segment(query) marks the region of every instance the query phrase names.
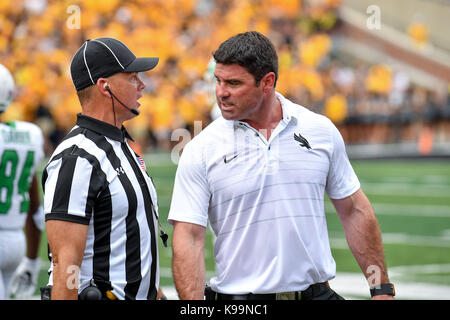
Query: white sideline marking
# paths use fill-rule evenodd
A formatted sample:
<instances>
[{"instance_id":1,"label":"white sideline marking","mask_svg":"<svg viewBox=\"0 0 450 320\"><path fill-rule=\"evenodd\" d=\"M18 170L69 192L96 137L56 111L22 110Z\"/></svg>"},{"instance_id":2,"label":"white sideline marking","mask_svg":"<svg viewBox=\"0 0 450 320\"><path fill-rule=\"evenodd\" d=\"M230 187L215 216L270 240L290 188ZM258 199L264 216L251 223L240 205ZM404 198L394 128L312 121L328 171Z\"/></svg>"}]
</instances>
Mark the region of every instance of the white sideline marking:
<instances>
[{"instance_id":1,"label":"white sideline marking","mask_svg":"<svg viewBox=\"0 0 450 320\"><path fill-rule=\"evenodd\" d=\"M446 300L450 299L450 286L424 283L410 282L396 280L396 277L392 276L390 280L394 283L396 291L396 299L407 300ZM356 296L359 300L362 297L370 298L369 287L366 280L362 274L350 273L338 273L335 279L330 281L330 286L339 294L348 299L354 299ZM388 273L389 271L394 268L389 268Z\"/></svg>"},{"instance_id":2,"label":"white sideline marking","mask_svg":"<svg viewBox=\"0 0 450 320\"><path fill-rule=\"evenodd\" d=\"M382 233L382 239L384 244L402 244L418 246L426 246L443 247L445 248L450 247L450 240L448 235L438 236L427 236L413 235L402 233ZM348 245L345 237L340 235L340 233L334 232L330 234L330 247L337 249L347 249Z\"/></svg>"},{"instance_id":3,"label":"white sideline marking","mask_svg":"<svg viewBox=\"0 0 450 320\"><path fill-rule=\"evenodd\" d=\"M392 267L388 268L389 275L396 277L401 276L405 274L412 275L429 274L450 273L450 264L428 264L426 265L412 265L400 266Z\"/></svg>"},{"instance_id":4,"label":"white sideline marking","mask_svg":"<svg viewBox=\"0 0 450 320\"><path fill-rule=\"evenodd\" d=\"M446 300L450 298L450 286L431 284L396 281L394 276L391 276L391 280L394 284L396 289L396 299L405 300ZM370 299L369 287L367 282L362 273L338 273L335 279L330 281L330 285L335 291L346 299ZM177 300L179 299L175 288L171 286L162 287L162 289L169 300Z\"/></svg>"},{"instance_id":5,"label":"white sideline marking","mask_svg":"<svg viewBox=\"0 0 450 320\"><path fill-rule=\"evenodd\" d=\"M365 182L361 183L363 191L367 194L384 195L402 195L420 197L428 197L439 198L443 197L447 198L449 194L449 186L442 184L410 184L398 183L394 184L390 183L379 183Z\"/></svg>"}]
</instances>

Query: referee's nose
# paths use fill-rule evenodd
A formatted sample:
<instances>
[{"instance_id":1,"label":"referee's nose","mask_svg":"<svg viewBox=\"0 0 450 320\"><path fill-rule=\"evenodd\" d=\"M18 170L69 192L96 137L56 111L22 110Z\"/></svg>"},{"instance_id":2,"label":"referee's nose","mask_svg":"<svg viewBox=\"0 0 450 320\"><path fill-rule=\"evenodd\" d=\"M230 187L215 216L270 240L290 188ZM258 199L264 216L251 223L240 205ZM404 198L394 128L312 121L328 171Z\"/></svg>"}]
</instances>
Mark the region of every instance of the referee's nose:
<instances>
[{"instance_id":1,"label":"referee's nose","mask_svg":"<svg viewBox=\"0 0 450 320\"><path fill-rule=\"evenodd\" d=\"M138 81L138 85L137 87L138 91L143 91L146 87L145 83L142 80L139 76L139 73L137 76Z\"/></svg>"}]
</instances>

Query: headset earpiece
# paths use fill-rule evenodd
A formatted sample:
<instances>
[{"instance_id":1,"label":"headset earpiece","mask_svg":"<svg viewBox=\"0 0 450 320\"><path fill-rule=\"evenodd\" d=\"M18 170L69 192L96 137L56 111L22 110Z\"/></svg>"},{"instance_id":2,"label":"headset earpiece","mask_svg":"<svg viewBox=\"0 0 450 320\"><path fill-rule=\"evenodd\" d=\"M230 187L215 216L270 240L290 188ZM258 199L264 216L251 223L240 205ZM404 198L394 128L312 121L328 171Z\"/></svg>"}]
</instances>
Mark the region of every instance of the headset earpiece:
<instances>
[{"instance_id":1,"label":"headset earpiece","mask_svg":"<svg viewBox=\"0 0 450 320\"><path fill-rule=\"evenodd\" d=\"M135 115L139 115L139 111L138 111L134 109L129 107L119 100L112 92L109 87L108 83L105 83L104 88L108 91L111 96L112 103L113 109L114 111L114 100L112 99L116 99L123 107L127 109L132 113ZM114 114L115 116L115 113Z\"/></svg>"}]
</instances>

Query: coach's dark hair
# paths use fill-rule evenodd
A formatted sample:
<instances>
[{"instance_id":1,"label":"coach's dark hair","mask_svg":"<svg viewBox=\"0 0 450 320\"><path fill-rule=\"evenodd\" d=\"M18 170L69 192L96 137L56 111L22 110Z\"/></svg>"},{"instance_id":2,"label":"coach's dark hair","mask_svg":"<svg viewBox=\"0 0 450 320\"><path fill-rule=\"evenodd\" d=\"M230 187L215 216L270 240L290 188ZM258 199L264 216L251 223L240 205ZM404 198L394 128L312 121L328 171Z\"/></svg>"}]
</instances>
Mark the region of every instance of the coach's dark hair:
<instances>
[{"instance_id":1,"label":"coach's dark hair","mask_svg":"<svg viewBox=\"0 0 450 320\"><path fill-rule=\"evenodd\" d=\"M240 33L230 38L221 44L217 50L213 54L216 63L227 64L237 64L245 68L248 72L254 76L256 85L259 85L260 81L268 72L275 72L275 79L274 88L278 77L278 57L275 48L269 39L259 32L251 31L250 32Z\"/></svg>"}]
</instances>

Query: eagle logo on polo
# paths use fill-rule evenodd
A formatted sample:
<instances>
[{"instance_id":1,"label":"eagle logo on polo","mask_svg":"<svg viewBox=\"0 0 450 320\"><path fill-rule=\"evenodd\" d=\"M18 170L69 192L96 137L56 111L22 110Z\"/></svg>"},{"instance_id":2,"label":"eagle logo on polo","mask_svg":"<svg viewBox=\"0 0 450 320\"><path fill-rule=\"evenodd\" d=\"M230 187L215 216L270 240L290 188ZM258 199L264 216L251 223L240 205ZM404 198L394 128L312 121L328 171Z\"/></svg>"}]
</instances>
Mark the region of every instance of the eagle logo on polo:
<instances>
[{"instance_id":1,"label":"eagle logo on polo","mask_svg":"<svg viewBox=\"0 0 450 320\"><path fill-rule=\"evenodd\" d=\"M303 147L307 148L308 150L312 149L309 143L306 138L305 138L299 133L297 136L294 132L294 140L298 142L299 142L300 146Z\"/></svg>"}]
</instances>

